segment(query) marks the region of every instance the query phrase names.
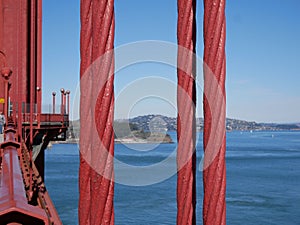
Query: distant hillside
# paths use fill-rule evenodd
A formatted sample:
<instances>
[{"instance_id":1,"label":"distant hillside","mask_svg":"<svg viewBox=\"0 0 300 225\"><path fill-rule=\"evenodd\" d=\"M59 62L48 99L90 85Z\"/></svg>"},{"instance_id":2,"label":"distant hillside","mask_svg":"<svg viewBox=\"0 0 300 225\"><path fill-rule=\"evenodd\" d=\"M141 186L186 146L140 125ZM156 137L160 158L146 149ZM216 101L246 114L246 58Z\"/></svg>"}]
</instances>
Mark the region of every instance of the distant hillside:
<instances>
[{"instance_id":1,"label":"distant hillside","mask_svg":"<svg viewBox=\"0 0 300 225\"><path fill-rule=\"evenodd\" d=\"M146 131L157 130L162 130L175 131L177 128L177 119L173 117L169 117L160 115L147 115L143 116L140 116L129 119L129 123L136 125L138 129L142 129ZM241 131L254 130L300 130L300 123L288 124L264 123L257 123L253 121L249 121L226 118L226 129L229 131L237 130ZM203 118L197 118L196 123L197 131L202 131L204 126L204 122Z\"/></svg>"},{"instance_id":2,"label":"distant hillside","mask_svg":"<svg viewBox=\"0 0 300 225\"><path fill-rule=\"evenodd\" d=\"M114 124L114 130L117 137L121 138L128 137L133 132L140 137L144 135L149 137L149 132L156 133L164 133L167 131L176 131L177 127L177 119L173 117L169 117L161 115L146 115L132 118L128 120L116 120ZM283 124L271 123L257 123L253 121L249 121L226 118L226 131L232 131L236 130L241 131L251 131L249 130L257 131L261 130L262 131L271 130L269 131L282 130L300 130L300 123ZM79 137L79 120L70 122L70 127L68 131L67 137L72 138ZM196 123L197 131L202 131L204 124L203 118L197 118Z\"/></svg>"},{"instance_id":3,"label":"distant hillside","mask_svg":"<svg viewBox=\"0 0 300 225\"><path fill-rule=\"evenodd\" d=\"M153 130L150 132L149 130L145 130L135 124L122 120L124 121L115 121L114 124L115 142L118 143L173 143L173 141L170 135L165 132L168 130ZM80 123L78 119L77 121L71 121L70 124L69 128L67 132L67 138L69 142L78 142L80 127L79 128Z\"/></svg>"}]
</instances>

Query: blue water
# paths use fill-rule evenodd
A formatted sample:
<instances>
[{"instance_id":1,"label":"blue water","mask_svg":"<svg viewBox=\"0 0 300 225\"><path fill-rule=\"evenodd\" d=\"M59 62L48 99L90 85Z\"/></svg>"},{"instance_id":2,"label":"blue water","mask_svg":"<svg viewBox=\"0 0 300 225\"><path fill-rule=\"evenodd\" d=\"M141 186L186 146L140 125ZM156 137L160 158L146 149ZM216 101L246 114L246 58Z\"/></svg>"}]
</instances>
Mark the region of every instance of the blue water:
<instances>
[{"instance_id":1,"label":"blue water","mask_svg":"<svg viewBox=\"0 0 300 225\"><path fill-rule=\"evenodd\" d=\"M293 225L300 224L300 132L232 132L227 134L227 151L226 155L227 161L227 224L253 224L257 225L274 224L289 224ZM119 225L128 224L171 224L176 224L176 174L161 182L145 186L132 186L115 183L115 224ZM78 169L79 165L78 152L78 146L74 144L53 145L52 149L46 152L46 186L64 224L69 225L77 224L78 188ZM150 149L154 146L136 144L128 145L116 144L115 149L116 159L127 164L142 167L160 163L165 159L172 159L163 164L164 168L171 171L176 164L174 155L177 144L162 144L150 151L143 151L143 149ZM202 205L203 193L201 172L197 169L197 224L202 224ZM137 184L135 174L131 174L126 169L121 170L117 166L116 175L121 181ZM202 139L200 134L198 138L197 159L199 164L202 154ZM158 174L154 172L144 175L145 181L151 182ZM171 133L175 141L177 134Z\"/></svg>"}]
</instances>

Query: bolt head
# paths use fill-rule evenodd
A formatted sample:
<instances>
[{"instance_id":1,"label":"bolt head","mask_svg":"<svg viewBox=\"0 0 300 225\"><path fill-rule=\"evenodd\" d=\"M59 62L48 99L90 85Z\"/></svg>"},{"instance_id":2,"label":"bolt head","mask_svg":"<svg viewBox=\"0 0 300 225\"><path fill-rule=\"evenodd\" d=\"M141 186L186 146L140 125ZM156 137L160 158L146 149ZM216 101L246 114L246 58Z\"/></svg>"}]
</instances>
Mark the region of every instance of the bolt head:
<instances>
[{"instance_id":1,"label":"bolt head","mask_svg":"<svg viewBox=\"0 0 300 225\"><path fill-rule=\"evenodd\" d=\"M11 69L7 67L3 67L1 70L1 74L4 79L8 80L10 77L12 73L12 70Z\"/></svg>"}]
</instances>

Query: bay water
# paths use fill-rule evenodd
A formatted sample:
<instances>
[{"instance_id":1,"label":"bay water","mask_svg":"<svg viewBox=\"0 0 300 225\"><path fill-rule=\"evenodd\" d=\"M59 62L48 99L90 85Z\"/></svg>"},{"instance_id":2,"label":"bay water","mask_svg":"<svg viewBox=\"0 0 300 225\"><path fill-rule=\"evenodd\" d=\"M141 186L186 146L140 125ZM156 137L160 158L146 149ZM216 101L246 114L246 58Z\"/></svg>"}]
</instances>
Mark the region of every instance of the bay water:
<instances>
[{"instance_id":1,"label":"bay water","mask_svg":"<svg viewBox=\"0 0 300 225\"><path fill-rule=\"evenodd\" d=\"M227 150L226 154L227 182L226 200L227 204L227 225L250 224L261 225L270 224L300 225L300 132L285 131L281 132L240 132L236 131L227 133ZM115 158L121 165L116 165L115 177L116 177L114 206L115 210L115 225L122 225L132 224L136 225L159 224L171 225L176 224L176 170L176 133L172 131L171 135L175 143L155 145L145 144L115 144ZM52 148L46 151L45 183L51 197L62 220L65 225L78 225L78 199L79 195L78 186L79 156L79 149L77 144L54 144ZM202 203L203 199L202 174L200 164L203 152L202 145L202 133L199 133L197 141L197 224L202 225ZM142 167L155 168L143 172ZM130 170L131 167L138 170Z\"/></svg>"}]
</instances>

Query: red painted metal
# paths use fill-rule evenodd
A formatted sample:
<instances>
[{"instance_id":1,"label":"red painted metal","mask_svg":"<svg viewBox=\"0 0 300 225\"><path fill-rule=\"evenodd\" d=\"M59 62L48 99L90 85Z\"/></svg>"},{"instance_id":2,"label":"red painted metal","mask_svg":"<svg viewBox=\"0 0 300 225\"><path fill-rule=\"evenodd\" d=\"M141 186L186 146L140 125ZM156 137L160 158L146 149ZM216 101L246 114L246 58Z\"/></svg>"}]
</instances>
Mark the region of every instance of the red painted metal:
<instances>
[{"instance_id":1,"label":"red painted metal","mask_svg":"<svg viewBox=\"0 0 300 225\"><path fill-rule=\"evenodd\" d=\"M225 77L226 73L225 54L225 38L226 34L225 17L225 0L204 0L204 61L208 68L204 68L204 149L205 153L204 162L203 180L204 186L203 217L203 225L222 225L226 224L226 204L225 200L226 184L226 178L225 155L226 148L225 127L225 119L226 115L225 108ZM214 143L214 146L221 146L217 149L207 149L210 137L217 137L219 136L223 137L220 143ZM209 76L214 76L220 86L214 85L212 87L211 79ZM222 95L218 94L218 88L221 89ZM212 115L218 115L218 118L212 118ZM219 124L216 126L212 126L212 123ZM213 103L207 99L214 99ZM213 119L219 121L212 121Z\"/></svg>"},{"instance_id":2,"label":"red painted metal","mask_svg":"<svg viewBox=\"0 0 300 225\"><path fill-rule=\"evenodd\" d=\"M11 88L9 95L13 108L13 118L16 123L18 130L18 136L17 140L27 145L26 150L26 169L22 170L23 178L28 181L25 189L23 186L23 192L26 188L27 198L26 201L39 203L44 205L43 211L45 211L51 224L61 224L56 211L45 190L38 192L39 198L36 194L32 199L32 193L36 191L36 180L41 179L37 184L41 184L44 170L44 149L41 150L36 161L40 175L37 175L37 170L32 159L32 144L35 142L39 143L39 136L47 134L52 138L56 138L60 133L65 133L68 125L68 118L61 114L50 116L47 114L41 114L42 87L41 62L41 58L42 42L41 37L42 21L42 0L0 0L0 70L3 71L7 65L13 72L13 76L10 78ZM8 99L7 91L4 91L4 85L8 82L1 78L0 81L0 98ZM5 222L4 218L14 217L7 209L0 208L1 219L0 224ZM34 222L22 221L28 224L39 224ZM0 192L0 200L3 197ZM25 206L30 210L31 206Z\"/></svg>"},{"instance_id":3,"label":"red painted metal","mask_svg":"<svg viewBox=\"0 0 300 225\"><path fill-rule=\"evenodd\" d=\"M62 88L60 89L61 95L61 113L63 116L64 112L64 92L65 92L64 88Z\"/></svg>"},{"instance_id":4,"label":"red painted metal","mask_svg":"<svg viewBox=\"0 0 300 225\"><path fill-rule=\"evenodd\" d=\"M29 68L28 67L29 55L27 46L28 40L27 36L28 26L28 13L29 9L27 7L29 1L21 0L2 0L1 3L0 17L2 21L1 25L0 23L1 37L0 50L5 53L7 61L7 65L13 72L14 75L11 77L12 88L19 90L11 93L11 99L12 103L16 102L21 90L22 101L25 102L28 96L28 89L26 88L28 79L27 74ZM0 84L2 84L1 80Z\"/></svg>"},{"instance_id":5,"label":"red painted metal","mask_svg":"<svg viewBox=\"0 0 300 225\"><path fill-rule=\"evenodd\" d=\"M1 74L4 80L4 97L5 101L4 106L4 114L5 118L8 118L8 114L9 100L9 79L12 73L11 69L10 69L6 67L5 67L1 69Z\"/></svg>"},{"instance_id":6,"label":"red painted metal","mask_svg":"<svg viewBox=\"0 0 300 225\"><path fill-rule=\"evenodd\" d=\"M66 90L63 95L63 114L66 114L66 105L67 107L66 98Z\"/></svg>"},{"instance_id":7,"label":"red painted metal","mask_svg":"<svg viewBox=\"0 0 300 225\"><path fill-rule=\"evenodd\" d=\"M17 67L18 72L17 77L18 75L18 79L16 83L18 92L16 99L18 110L18 122L17 120L18 128L18 137L21 142L22 134L22 125L21 127L22 121L22 104L26 102L26 98L24 98L26 91L26 86L25 82L27 82L28 77L24 75L27 73L27 61L25 57L24 59L24 55L27 55L27 42L26 44L28 36L27 33L28 28L28 24L27 22L28 18L27 14L28 10L27 11L28 4L24 3L24 1L20 1L19 4L18 18L17 18L19 22L19 28L18 26L19 31L18 35L19 47L19 52L21 52L17 55L18 63L18 69Z\"/></svg>"},{"instance_id":8,"label":"red painted metal","mask_svg":"<svg viewBox=\"0 0 300 225\"><path fill-rule=\"evenodd\" d=\"M42 84L42 1L36 1L37 14L36 19L37 28L36 35L36 49L37 47L36 54L36 61L37 59L36 66L36 84L37 92L36 96L37 110L38 115L40 115L42 111L42 90L41 92Z\"/></svg>"},{"instance_id":9,"label":"red painted metal","mask_svg":"<svg viewBox=\"0 0 300 225\"><path fill-rule=\"evenodd\" d=\"M177 157L177 166L178 170L177 177L177 225L188 224L196 224L196 216L195 212L196 208L196 182L195 173L196 163L195 140L195 110L196 98L195 79L196 73L194 56L196 44L196 23L195 19L196 11L196 0L178 0L178 23L177 27L178 55L178 64L177 75L178 79L177 100L178 113L177 124L177 138L178 142ZM183 66L188 69L183 71Z\"/></svg>"},{"instance_id":10,"label":"red painted metal","mask_svg":"<svg viewBox=\"0 0 300 225\"><path fill-rule=\"evenodd\" d=\"M48 123L55 123L63 121L68 122L68 117L67 115L55 114L41 114L41 121L42 125L44 123L50 122Z\"/></svg>"},{"instance_id":11,"label":"red painted metal","mask_svg":"<svg viewBox=\"0 0 300 225\"><path fill-rule=\"evenodd\" d=\"M36 54L36 36L37 32L36 28L37 14L37 10L36 1L30 1L30 32L31 30L30 37L30 85L29 89L30 95L29 104L30 110L30 149L33 142L33 116L36 100L35 102L36 90L36 70L37 66L36 61L37 63Z\"/></svg>"},{"instance_id":12,"label":"red painted metal","mask_svg":"<svg viewBox=\"0 0 300 225\"><path fill-rule=\"evenodd\" d=\"M103 87L94 87L101 89L96 91L98 94L95 109L90 100L97 96L92 96L93 91L90 82L85 83L89 74L85 73L94 61L114 48L114 29L115 25L114 18L114 0L105 0L101 1L91 0L81 0L81 64L80 73L81 77L80 122L80 166L79 185L80 189L79 210L79 225L85 225L108 224L114 224L113 197L114 193L113 168L114 143L113 127L113 116L114 112L113 107L114 103L113 86L114 77L112 76L114 69L114 63L113 56L108 59L100 68L97 68L97 76L105 83ZM96 140L91 139L92 137L99 139L105 148L101 148L93 144ZM101 170L97 171L91 165L95 163ZM90 130L94 126L98 130ZM105 171L106 177L101 173ZM88 160L92 159L94 163ZM97 137L93 136L95 133Z\"/></svg>"},{"instance_id":13,"label":"red painted metal","mask_svg":"<svg viewBox=\"0 0 300 225\"><path fill-rule=\"evenodd\" d=\"M18 124L22 123L20 118L22 111L30 110L29 104L36 104L35 108L37 112L41 112L41 91L37 91L37 88L41 90L42 81L41 78L41 31L42 1L33 0L29 1L25 0L1 0L0 20L1 21L0 26L0 41L0 51L6 54L7 61L7 66L10 67L14 74L11 79L12 87L13 91L11 92L10 99L13 106L14 118L18 115ZM18 128L18 136L22 136L22 130L20 126ZM2 88L0 90L0 97L5 97ZM0 79L0 87L4 84Z\"/></svg>"},{"instance_id":14,"label":"red painted metal","mask_svg":"<svg viewBox=\"0 0 300 225\"><path fill-rule=\"evenodd\" d=\"M66 113L69 114L70 112L70 91L68 90L66 91L67 99L66 105L67 111Z\"/></svg>"},{"instance_id":15,"label":"red painted metal","mask_svg":"<svg viewBox=\"0 0 300 225\"><path fill-rule=\"evenodd\" d=\"M0 58L1 56L0 61L0 67L7 66L2 62L3 58L2 60L3 54L5 58L5 53L1 51L3 51L3 37L4 35L3 28L1 25L0 34ZM0 13L0 24L3 24L4 22L3 13ZM0 1L0 9L3 9L3 1ZM0 92L0 96L2 96L1 90Z\"/></svg>"},{"instance_id":16,"label":"red painted metal","mask_svg":"<svg viewBox=\"0 0 300 225\"><path fill-rule=\"evenodd\" d=\"M26 224L48 224L48 219L45 212L38 207L33 206L28 204L27 201L24 185L20 166L19 161L17 148L19 148L20 144L16 142L15 135L15 131L13 127L9 127L5 132L5 142L1 144L1 149L3 149L2 168L2 176L0 190L0 223L3 224L17 223Z\"/></svg>"},{"instance_id":17,"label":"red painted metal","mask_svg":"<svg viewBox=\"0 0 300 225\"><path fill-rule=\"evenodd\" d=\"M36 71L37 67L36 50L37 50L36 41L37 29L36 31L37 13L37 8L36 1L32 0L34 1L30 1L30 17L29 21L30 25L30 45L30 73L29 71L30 82L29 93L30 91L29 106L30 119L29 124L30 122L29 131L29 146L30 160L30 164L32 164L33 139L33 121L34 111L36 100L35 101L36 93ZM29 168L30 174L30 180L32 180L33 172L31 167ZM32 192L33 190L32 182L30 182L29 192Z\"/></svg>"},{"instance_id":18,"label":"red painted metal","mask_svg":"<svg viewBox=\"0 0 300 225\"><path fill-rule=\"evenodd\" d=\"M33 194L38 196L36 206L38 206L45 211L46 214L48 218L48 223L46 224L57 225L62 225L62 223L60 219L52 201L45 187L43 180L43 175L39 173L39 172L35 163L32 163L31 168L32 166L33 174L33 178L35 182L35 190L34 188L35 194ZM25 186L26 191L30 185L30 182L32 182L29 178L29 173L28 169L30 166L30 156L29 151L24 143L23 142L22 147L20 153L20 157L21 167L24 179ZM33 193L28 191L27 191L27 195L31 195L32 197ZM33 223L28 223L31 224Z\"/></svg>"},{"instance_id":19,"label":"red painted metal","mask_svg":"<svg viewBox=\"0 0 300 225\"><path fill-rule=\"evenodd\" d=\"M55 100L56 92L52 92L53 99L51 100L53 100L52 104L53 108L53 114L55 114L55 106L56 108L55 104Z\"/></svg>"}]
</instances>

